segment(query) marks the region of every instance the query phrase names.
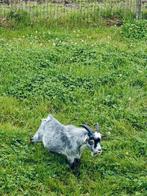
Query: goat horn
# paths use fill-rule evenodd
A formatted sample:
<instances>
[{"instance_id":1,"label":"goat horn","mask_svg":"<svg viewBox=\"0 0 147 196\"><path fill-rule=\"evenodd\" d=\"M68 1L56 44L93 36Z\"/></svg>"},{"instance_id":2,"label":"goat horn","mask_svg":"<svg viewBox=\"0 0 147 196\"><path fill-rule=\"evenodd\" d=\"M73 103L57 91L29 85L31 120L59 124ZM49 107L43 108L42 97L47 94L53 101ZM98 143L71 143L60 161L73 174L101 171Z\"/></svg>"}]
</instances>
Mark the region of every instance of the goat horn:
<instances>
[{"instance_id":1,"label":"goat horn","mask_svg":"<svg viewBox=\"0 0 147 196\"><path fill-rule=\"evenodd\" d=\"M100 128L99 124L97 122L95 126L96 127L96 131L99 132Z\"/></svg>"},{"instance_id":2,"label":"goat horn","mask_svg":"<svg viewBox=\"0 0 147 196\"><path fill-rule=\"evenodd\" d=\"M88 125L84 124L80 125L88 131L88 134L91 139L92 137L93 139L93 131Z\"/></svg>"}]
</instances>

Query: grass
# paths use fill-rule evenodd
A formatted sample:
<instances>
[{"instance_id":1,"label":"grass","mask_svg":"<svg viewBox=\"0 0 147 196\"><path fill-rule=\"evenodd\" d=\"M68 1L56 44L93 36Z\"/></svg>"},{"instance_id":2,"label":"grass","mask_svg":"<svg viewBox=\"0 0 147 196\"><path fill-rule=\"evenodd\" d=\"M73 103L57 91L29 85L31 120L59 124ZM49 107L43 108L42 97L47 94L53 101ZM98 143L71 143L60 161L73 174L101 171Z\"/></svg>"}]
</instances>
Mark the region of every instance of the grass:
<instances>
[{"instance_id":1,"label":"grass","mask_svg":"<svg viewBox=\"0 0 147 196\"><path fill-rule=\"evenodd\" d=\"M27 4L23 2L15 3L14 5L12 2L11 6L5 5L7 4L2 4L0 7L0 18L2 21L3 17L10 18L10 17L14 20L18 22L23 18L25 21L25 17L26 17L28 22L32 24L39 20L41 24L45 24L47 23L54 26L57 25L57 26L67 24L67 26L74 26L78 24L81 27L86 25L99 26L102 21L102 19L108 20L110 18L115 18L116 20L131 19L135 17L134 8L135 5L133 0L131 4L127 2L123 3L123 1L118 1L114 3L114 2L107 1L104 3L99 3L95 0L90 3L85 1L78 3L74 2L65 6L64 3L55 3L47 2L39 4L35 2L28 2ZM28 20L29 16L30 20ZM1 22L0 20L0 24L1 26Z\"/></svg>"},{"instance_id":2,"label":"grass","mask_svg":"<svg viewBox=\"0 0 147 196\"><path fill-rule=\"evenodd\" d=\"M76 29L73 31L60 29L38 28L26 28L16 30L0 28L0 141L0 195L124 195L145 195L147 186L146 153L146 145L147 137L146 132L145 115L146 85L145 70L147 59L147 47L146 40L133 40L122 37L121 30L115 27L107 28ZM41 144L33 145L29 145L29 138L33 135L40 124L42 118L46 117L48 113L51 113L63 123L72 123L78 126L83 122L88 122L92 127L97 120L101 126L101 132L107 135L107 139L102 142L103 149L103 154L98 157L91 157L89 150L85 151L81 159L80 176L76 176L68 167L64 157L54 154L49 153L43 148Z\"/></svg>"}]
</instances>

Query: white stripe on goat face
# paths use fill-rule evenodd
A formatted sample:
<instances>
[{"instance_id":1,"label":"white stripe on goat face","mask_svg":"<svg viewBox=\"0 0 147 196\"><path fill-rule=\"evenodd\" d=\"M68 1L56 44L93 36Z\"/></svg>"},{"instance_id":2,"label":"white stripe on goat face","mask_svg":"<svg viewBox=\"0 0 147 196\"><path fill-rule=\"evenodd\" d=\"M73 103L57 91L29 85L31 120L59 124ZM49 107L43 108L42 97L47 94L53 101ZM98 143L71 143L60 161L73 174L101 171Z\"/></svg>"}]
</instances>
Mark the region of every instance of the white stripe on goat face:
<instances>
[{"instance_id":1,"label":"white stripe on goat face","mask_svg":"<svg viewBox=\"0 0 147 196\"><path fill-rule=\"evenodd\" d=\"M102 153L102 149L100 143L97 143L96 149L95 147L93 151L94 153L95 154L101 154Z\"/></svg>"},{"instance_id":2,"label":"white stripe on goat face","mask_svg":"<svg viewBox=\"0 0 147 196\"><path fill-rule=\"evenodd\" d=\"M93 136L94 134L94 139L99 139L97 138L101 139L101 134L98 132L94 132Z\"/></svg>"}]
</instances>

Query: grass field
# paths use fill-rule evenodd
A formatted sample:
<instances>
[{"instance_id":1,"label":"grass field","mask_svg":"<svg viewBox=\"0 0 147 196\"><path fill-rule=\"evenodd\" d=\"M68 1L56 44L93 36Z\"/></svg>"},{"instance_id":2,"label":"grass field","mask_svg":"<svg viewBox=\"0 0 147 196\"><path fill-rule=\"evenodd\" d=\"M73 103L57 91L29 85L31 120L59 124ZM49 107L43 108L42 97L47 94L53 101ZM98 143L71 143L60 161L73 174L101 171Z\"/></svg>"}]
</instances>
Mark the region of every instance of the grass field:
<instances>
[{"instance_id":1,"label":"grass field","mask_svg":"<svg viewBox=\"0 0 147 196\"><path fill-rule=\"evenodd\" d=\"M35 1L29 1L26 3L23 1L18 1L18 3L11 3L11 5L4 4L0 4L0 18L9 16L10 11L13 11L18 12L22 11L26 12L30 17L32 19L41 18L45 20L45 22L47 17L49 21L55 20L59 23L60 22L64 23L68 21L73 23L76 24L79 22L86 22L90 24L92 21L93 23L102 18L107 17L113 16L121 18L134 18L135 16L136 3L134 2L137 0L133 0L127 1L128 0L112 1L108 1L106 0L102 2L104 3L98 3L98 1L96 0L89 1L85 0L81 1L82 0L78 1L70 1L73 2L65 5L64 6L64 1L61 3L51 3L51 1L44 1L46 2L40 4Z\"/></svg>"},{"instance_id":2,"label":"grass field","mask_svg":"<svg viewBox=\"0 0 147 196\"><path fill-rule=\"evenodd\" d=\"M115 27L107 28L76 29L73 31L60 29L38 28L27 28L15 30L0 28L0 141L0 195L93 195L103 196L112 195L122 196L127 195L146 195L147 181L146 155L147 137L145 119L146 111L145 107L146 87L145 68L147 64L147 47L146 40L134 40L122 37L121 29ZM69 169L64 157L49 153L45 150L41 144L29 145L29 138L33 135L40 124L42 118L46 117L49 112L65 124L69 122L78 126L85 121L92 126L98 121L101 127L101 132L108 137L102 142L103 154L98 157L91 157L90 153L87 149L82 156L80 170L80 176L78 176Z\"/></svg>"}]
</instances>

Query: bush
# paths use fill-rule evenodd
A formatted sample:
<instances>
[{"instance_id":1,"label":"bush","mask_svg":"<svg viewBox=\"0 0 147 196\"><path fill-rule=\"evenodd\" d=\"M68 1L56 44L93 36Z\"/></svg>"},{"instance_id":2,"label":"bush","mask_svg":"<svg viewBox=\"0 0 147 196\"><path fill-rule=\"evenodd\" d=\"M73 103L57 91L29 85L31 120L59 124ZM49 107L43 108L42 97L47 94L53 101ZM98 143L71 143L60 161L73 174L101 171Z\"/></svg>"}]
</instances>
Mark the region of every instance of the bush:
<instances>
[{"instance_id":1,"label":"bush","mask_svg":"<svg viewBox=\"0 0 147 196\"><path fill-rule=\"evenodd\" d=\"M25 25L29 25L30 23L30 17L28 13L26 11L22 10L15 10L17 11L12 10L8 13L7 18L7 19L12 21L17 24Z\"/></svg>"},{"instance_id":2,"label":"bush","mask_svg":"<svg viewBox=\"0 0 147 196\"><path fill-rule=\"evenodd\" d=\"M116 8L114 8L110 9L112 8L108 8L104 10L101 10L101 14L102 18L106 19L110 19L116 17L114 18L122 19L126 19L124 18L128 19L131 19L135 17L133 13L128 9Z\"/></svg>"},{"instance_id":3,"label":"bush","mask_svg":"<svg viewBox=\"0 0 147 196\"><path fill-rule=\"evenodd\" d=\"M147 19L147 10L144 10L142 14L143 19Z\"/></svg>"},{"instance_id":4,"label":"bush","mask_svg":"<svg viewBox=\"0 0 147 196\"><path fill-rule=\"evenodd\" d=\"M142 20L138 20L140 21L134 21L131 23L129 22L124 24L122 28L122 33L124 37L134 39L140 39L147 38L147 25L146 21Z\"/></svg>"}]
</instances>

